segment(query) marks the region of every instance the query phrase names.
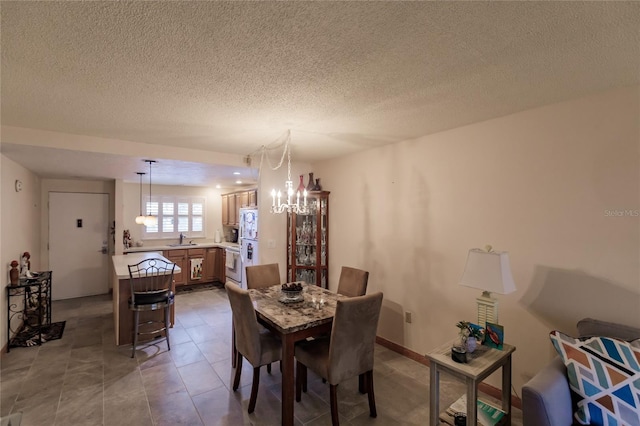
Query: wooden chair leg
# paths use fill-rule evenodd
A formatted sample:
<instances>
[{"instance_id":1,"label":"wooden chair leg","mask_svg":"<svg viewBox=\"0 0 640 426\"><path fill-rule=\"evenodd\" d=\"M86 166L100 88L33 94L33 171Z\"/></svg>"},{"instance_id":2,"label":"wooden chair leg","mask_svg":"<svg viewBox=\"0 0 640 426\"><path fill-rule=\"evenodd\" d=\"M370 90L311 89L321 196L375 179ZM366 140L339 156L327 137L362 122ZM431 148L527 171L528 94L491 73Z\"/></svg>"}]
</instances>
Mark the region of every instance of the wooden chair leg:
<instances>
[{"instance_id":1,"label":"wooden chair leg","mask_svg":"<svg viewBox=\"0 0 640 426\"><path fill-rule=\"evenodd\" d=\"M169 336L170 320L170 307L168 304L165 308L165 332L168 351L170 351L170 340Z\"/></svg>"},{"instance_id":2,"label":"wooden chair leg","mask_svg":"<svg viewBox=\"0 0 640 426\"><path fill-rule=\"evenodd\" d=\"M296 359L296 373L295 377L296 385L296 390L295 399L298 403L299 402L301 401L301 397L302 377L302 364L298 361Z\"/></svg>"},{"instance_id":3,"label":"wooden chair leg","mask_svg":"<svg viewBox=\"0 0 640 426\"><path fill-rule=\"evenodd\" d=\"M134 315L133 334L132 353L131 358L134 358L137 345L139 328L139 311L134 311Z\"/></svg>"},{"instance_id":4,"label":"wooden chair leg","mask_svg":"<svg viewBox=\"0 0 640 426\"><path fill-rule=\"evenodd\" d=\"M370 417L377 417L377 412L375 402L374 390L373 379L373 370L371 370L366 373L366 383L367 387L368 397L370 412Z\"/></svg>"},{"instance_id":5,"label":"wooden chair leg","mask_svg":"<svg viewBox=\"0 0 640 426\"><path fill-rule=\"evenodd\" d=\"M307 391L307 377L308 379L307 369L306 365L302 364L301 363L302 373L301 377L302 385L302 391L306 393Z\"/></svg>"},{"instance_id":6,"label":"wooden chair leg","mask_svg":"<svg viewBox=\"0 0 640 426\"><path fill-rule=\"evenodd\" d=\"M359 391L361 394L365 394L366 393L365 380L365 373L359 375Z\"/></svg>"},{"instance_id":7,"label":"wooden chair leg","mask_svg":"<svg viewBox=\"0 0 640 426\"><path fill-rule=\"evenodd\" d=\"M233 390L235 391L238 389L240 381L242 366L242 355L238 352L237 351L236 362L236 368L233 386Z\"/></svg>"},{"instance_id":8,"label":"wooden chair leg","mask_svg":"<svg viewBox=\"0 0 640 426\"><path fill-rule=\"evenodd\" d=\"M338 404L337 399L337 385L330 384L330 402L331 410L332 426L339 426Z\"/></svg>"},{"instance_id":9,"label":"wooden chair leg","mask_svg":"<svg viewBox=\"0 0 640 426\"><path fill-rule=\"evenodd\" d=\"M253 380L251 392L250 400L248 408L248 412L249 414L253 413L255 408L258 390L260 378L260 367L254 367L253 374Z\"/></svg>"},{"instance_id":10,"label":"wooden chair leg","mask_svg":"<svg viewBox=\"0 0 640 426\"><path fill-rule=\"evenodd\" d=\"M233 324L233 320L232 323L232 368L236 368L237 354L236 343L235 334L235 330Z\"/></svg>"}]
</instances>

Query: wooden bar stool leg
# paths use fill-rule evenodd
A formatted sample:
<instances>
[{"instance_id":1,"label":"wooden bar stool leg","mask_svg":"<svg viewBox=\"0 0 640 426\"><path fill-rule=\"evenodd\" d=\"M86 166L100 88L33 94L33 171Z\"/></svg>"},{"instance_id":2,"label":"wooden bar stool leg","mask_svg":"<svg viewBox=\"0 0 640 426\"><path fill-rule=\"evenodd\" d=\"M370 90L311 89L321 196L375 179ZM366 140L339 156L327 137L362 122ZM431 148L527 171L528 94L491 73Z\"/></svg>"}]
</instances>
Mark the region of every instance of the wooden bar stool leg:
<instances>
[{"instance_id":1,"label":"wooden bar stool leg","mask_svg":"<svg viewBox=\"0 0 640 426\"><path fill-rule=\"evenodd\" d=\"M165 308L165 329L167 346L169 351L170 351L170 341L169 337L170 311L170 307L168 304Z\"/></svg>"},{"instance_id":2,"label":"wooden bar stool leg","mask_svg":"<svg viewBox=\"0 0 640 426\"><path fill-rule=\"evenodd\" d=\"M131 358L134 358L137 345L139 329L139 311L134 311L133 337L132 352Z\"/></svg>"}]
</instances>

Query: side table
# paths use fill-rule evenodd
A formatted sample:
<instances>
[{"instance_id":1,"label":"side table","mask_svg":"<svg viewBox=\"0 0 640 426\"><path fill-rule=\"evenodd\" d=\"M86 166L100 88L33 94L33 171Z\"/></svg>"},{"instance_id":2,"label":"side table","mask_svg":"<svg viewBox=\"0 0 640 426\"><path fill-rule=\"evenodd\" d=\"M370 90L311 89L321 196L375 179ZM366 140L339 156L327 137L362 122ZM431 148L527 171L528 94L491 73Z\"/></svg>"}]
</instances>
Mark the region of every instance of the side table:
<instances>
[{"instance_id":1,"label":"side table","mask_svg":"<svg viewBox=\"0 0 640 426\"><path fill-rule=\"evenodd\" d=\"M511 425L511 371L512 353L517 349L513 346L504 343L502 351L481 345L470 355L467 363L457 363L451 359L451 348L454 342L452 341L435 349L426 355L430 362L430 426L436 426L440 425L439 414L439 380L441 372L446 372L464 381L467 388L467 425L477 425L477 407L478 387L479 383L499 368L502 368L502 410L506 413L507 425Z\"/></svg>"},{"instance_id":2,"label":"side table","mask_svg":"<svg viewBox=\"0 0 640 426\"><path fill-rule=\"evenodd\" d=\"M38 345L42 344L42 326L51 324L51 314L52 294L51 290L52 278L52 271L35 272L35 276L31 278L21 277L17 285L6 285L7 297L7 352L13 347L11 334L14 333L14 337L18 335L27 327L38 328ZM12 326L12 319L20 322Z\"/></svg>"}]
</instances>

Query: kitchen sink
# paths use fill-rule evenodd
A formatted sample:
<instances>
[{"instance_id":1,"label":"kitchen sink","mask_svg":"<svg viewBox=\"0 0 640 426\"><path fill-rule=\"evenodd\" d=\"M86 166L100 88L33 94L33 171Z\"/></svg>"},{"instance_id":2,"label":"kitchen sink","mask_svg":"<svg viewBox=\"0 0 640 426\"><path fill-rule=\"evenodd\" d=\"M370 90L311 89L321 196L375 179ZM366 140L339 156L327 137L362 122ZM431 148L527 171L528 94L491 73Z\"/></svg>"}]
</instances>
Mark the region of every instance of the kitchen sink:
<instances>
[{"instance_id":1,"label":"kitchen sink","mask_svg":"<svg viewBox=\"0 0 640 426\"><path fill-rule=\"evenodd\" d=\"M194 243L183 243L181 244L171 244L167 245L170 247L174 247L191 246L195 246L198 244Z\"/></svg>"}]
</instances>

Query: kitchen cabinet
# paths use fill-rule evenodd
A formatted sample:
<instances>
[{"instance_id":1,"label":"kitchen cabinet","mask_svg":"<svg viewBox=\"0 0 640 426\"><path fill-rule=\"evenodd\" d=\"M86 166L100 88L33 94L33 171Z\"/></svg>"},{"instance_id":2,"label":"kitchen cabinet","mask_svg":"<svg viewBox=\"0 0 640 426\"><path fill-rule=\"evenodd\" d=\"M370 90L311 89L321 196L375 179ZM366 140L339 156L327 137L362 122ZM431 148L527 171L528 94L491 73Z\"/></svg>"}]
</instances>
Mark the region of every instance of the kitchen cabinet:
<instances>
[{"instance_id":1,"label":"kitchen cabinet","mask_svg":"<svg viewBox=\"0 0 640 426\"><path fill-rule=\"evenodd\" d=\"M163 252L163 256L170 260L172 262L176 264L182 271L178 273L174 271L174 280L175 286L182 286L187 284L187 275L189 270L187 260L187 250L182 249L180 250L167 250Z\"/></svg>"},{"instance_id":2,"label":"kitchen cabinet","mask_svg":"<svg viewBox=\"0 0 640 426\"><path fill-rule=\"evenodd\" d=\"M196 284L200 283L205 282L204 277L204 271L206 267L205 258L205 248L191 248L187 250L187 267L188 265L187 274L187 284Z\"/></svg>"},{"instance_id":3,"label":"kitchen cabinet","mask_svg":"<svg viewBox=\"0 0 640 426\"><path fill-rule=\"evenodd\" d=\"M234 215L234 225L239 225L240 221L240 217L239 210L242 206L241 201L242 203L241 196L238 192L234 194L235 204L235 209L233 213Z\"/></svg>"},{"instance_id":4,"label":"kitchen cabinet","mask_svg":"<svg viewBox=\"0 0 640 426\"><path fill-rule=\"evenodd\" d=\"M229 225L229 198L228 194L223 194L221 197L222 201L221 206L222 212L222 224L225 225Z\"/></svg>"},{"instance_id":5,"label":"kitchen cabinet","mask_svg":"<svg viewBox=\"0 0 640 426\"><path fill-rule=\"evenodd\" d=\"M222 194L222 225L232 226L236 225L237 218L236 217L236 199L235 194Z\"/></svg>"},{"instance_id":6,"label":"kitchen cabinet","mask_svg":"<svg viewBox=\"0 0 640 426\"><path fill-rule=\"evenodd\" d=\"M239 209L243 207L257 207L257 188L245 191L240 191L221 195L222 199L221 210L222 208L222 224L228 226L237 226L239 223Z\"/></svg>"},{"instance_id":7,"label":"kitchen cabinet","mask_svg":"<svg viewBox=\"0 0 640 426\"><path fill-rule=\"evenodd\" d=\"M238 223L237 199L235 194L229 194L228 197L228 225L237 225Z\"/></svg>"},{"instance_id":8,"label":"kitchen cabinet","mask_svg":"<svg viewBox=\"0 0 640 426\"><path fill-rule=\"evenodd\" d=\"M219 247L210 247L206 248L196 248L167 250L163 251L163 255L172 262L177 264L181 269L181 273L174 273L174 281L176 286L195 284L218 282L225 283L224 264L224 249Z\"/></svg>"},{"instance_id":9,"label":"kitchen cabinet","mask_svg":"<svg viewBox=\"0 0 640 426\"><path fill-rule=\"evenodd\" d=\"M203 280L206 282L212 282L216 281L220 282L224 282L222 277L223 256L224 250L220 248L216 247L214 248L208 248L205 250L204 265L204 271Z\"/></svg>"},{"instance_id":10,"label":"kitchen cabinet","mask_svg":"<svg viewBox=\"0 0 640 426\"><path fill-rule=\"evenodd\" d=\"M219 281L224 284L225 282L226 284L226 251L225 249L221 249L220 262L219 269L220 267L219 273L219 277L220 277Z\"/></svg>"},{"instance_id":11,"label":"kitchen cabinet","mask_svg":"<svg viewBox=\"0 0 640 426\"><path fill-rule=\"evenodd\" d=\"M304 214L291 213L287 217L287 282L304 281L328 289L329 231L328 221L329 215L329 191L310 191L307 197L308 212Z\"/></svg>"},{"instance_id":12,"label":"kitchen cabinet","mask_svg":"<svg viewBox=\"0 0 640 426\"><path fill-rule=\"evenodd\" d=\"M252 190L248 191L248 206L251 207L257 207L257 190L253 189L255 190Z\"/></svg>"}]
</instances>

